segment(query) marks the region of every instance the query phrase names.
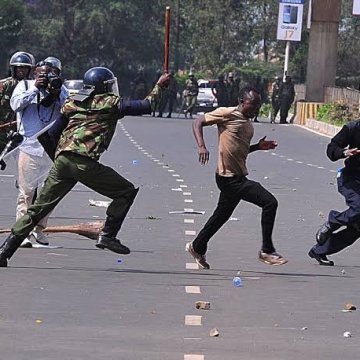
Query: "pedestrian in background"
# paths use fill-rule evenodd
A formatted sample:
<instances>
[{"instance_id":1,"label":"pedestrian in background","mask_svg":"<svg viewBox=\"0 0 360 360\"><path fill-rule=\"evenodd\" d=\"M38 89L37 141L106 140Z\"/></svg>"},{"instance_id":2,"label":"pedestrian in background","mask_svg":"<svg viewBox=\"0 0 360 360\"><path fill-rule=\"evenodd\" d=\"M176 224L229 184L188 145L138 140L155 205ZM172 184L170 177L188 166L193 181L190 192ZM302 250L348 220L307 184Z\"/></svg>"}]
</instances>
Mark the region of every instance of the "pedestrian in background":
<instances>
[{"instance_id":1,"label":"pedestrian in background","mask_svg":"<svg viewBox=\"0 0 360 360\"><path fill-rule=\"evenodd\" d=\"M186 118L189 113L190 118L192 118L193 112L196 105L199 88L197 80L194 75L194 74L190 72L189 77L186 81L185 85L184 96L186 96L186 105L187 107L184 113Z\"/></svg>"},{"instance_id":2,"label":"pedestrian in background","mask_svg":"<svg viewBox=\"0 0 360 360\"><path fill-rule=\"evenodd\" d=\"M275 123L276 118L278 113L280 109L280 91L281 81L280 77L277 76L273 79L276 80L272 83L271 90L271 106L272 104L271 113L270 123Z\"/></svg>"},{"instance_id":3,"label":"pedestrian in background","mask_svg":"<svg viewBox=\"0 0 360 360\"><path fill-rule=\"evenodd\" d=\"M218 77L218 81L217 81L211 86L212 93L216 98L218 107L224 107L228 106L228 95L225 81L224 80L224 76L225 75L221 74Z\"/></svg>"},{"instance_id":4,"label":"pedestrian in background","mask_svg":"<svg viewBox=\"0 0 360 360\"><path fill-rule=\"evenodd\" d=\"M280 123L282 124L286 124L289 110L294 100L295 96L294 84L293 83L291 77L287 75L286 77L285 75L285 81L281 83L280 90Z\"/></svg>"}]
</instances>

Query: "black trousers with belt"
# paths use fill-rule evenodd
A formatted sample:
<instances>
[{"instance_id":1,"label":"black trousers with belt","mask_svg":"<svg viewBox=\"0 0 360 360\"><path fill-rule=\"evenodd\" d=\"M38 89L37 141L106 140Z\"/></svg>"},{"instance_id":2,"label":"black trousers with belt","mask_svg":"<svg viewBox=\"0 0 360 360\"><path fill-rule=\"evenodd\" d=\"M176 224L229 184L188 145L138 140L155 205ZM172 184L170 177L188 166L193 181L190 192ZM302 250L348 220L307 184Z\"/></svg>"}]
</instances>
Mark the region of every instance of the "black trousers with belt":
<instances>
[{"instance_id":1,"label":"black trousers with belt","mask_svg":"<svg viewBox=\"0 0 360 360\"><path fill-rule=\"evenodd\" d=\"M272 240L272 235L278 203L275 197L259 183L248 179L244 176L225 177L216 174L216 181L217 185L220 190L220 194L217 206L214 212L196 238L193 242L194 250L200 254L204 255L207 250L207 245L212 236L226 223L241 200L254 204L262 208L261 222L262 232L262 249L264 252L271 253L275 251ZM241 237L241 228L240 235Z\"/></svg>"}]
</instances>

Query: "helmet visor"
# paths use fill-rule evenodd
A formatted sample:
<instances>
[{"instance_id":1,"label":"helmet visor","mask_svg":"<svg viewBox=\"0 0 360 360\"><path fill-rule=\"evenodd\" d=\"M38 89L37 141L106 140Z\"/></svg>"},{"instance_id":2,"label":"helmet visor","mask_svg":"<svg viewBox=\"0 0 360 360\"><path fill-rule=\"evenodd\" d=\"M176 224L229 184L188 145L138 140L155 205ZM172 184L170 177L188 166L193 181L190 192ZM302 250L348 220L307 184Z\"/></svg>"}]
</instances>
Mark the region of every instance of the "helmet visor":
<instances>
[{"instance_id":1,"label":"helmet visor","mask_svg":"<svg viewBox=\"0 0 360 360\"><path fill-rule=\"evenodd\" d=\"M119 91L118 82L116 77L113 77L115 78L105 81L104 80L104 84L106 88L108 93L112 93L118 96L119 96Z\"/></svg>"}]
</instances>

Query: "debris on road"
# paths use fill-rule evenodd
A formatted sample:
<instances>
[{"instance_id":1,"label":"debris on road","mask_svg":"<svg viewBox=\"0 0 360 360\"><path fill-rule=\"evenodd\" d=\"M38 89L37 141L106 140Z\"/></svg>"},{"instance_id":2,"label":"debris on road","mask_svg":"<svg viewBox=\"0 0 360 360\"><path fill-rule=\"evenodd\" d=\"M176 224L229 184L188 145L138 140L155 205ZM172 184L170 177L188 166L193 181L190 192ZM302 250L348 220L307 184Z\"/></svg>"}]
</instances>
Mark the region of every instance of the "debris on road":
<instances>
[{"instance_id":1,"label":"debris on road","mask_svg":"<svg viewBox=\"0 0 360 360\"><path fill-rule=\"evenodd\" d=\"M195 304L196 309L205 310L210 310L210 302L204 301L197 301Z\"/></svg>"},{"instance_id":2,"label":"debris on road","mask_svg":"<svg viewBox=\"0 0 360 360\"><path fill-rule=\"evenodd\" d=\"M343 337L349 338L353 336L352 335L349 331L347 331L343 333Z\"/></svg>"},{"instance_id":3,"label":"debris on road","mask_svg":"<svg viewBox=\"0 0 360 360\"><path fill-rule=\"evenodd\" d=\"M90 206L101 207L106 207L106 208L110 205L110 201L98 201L90 199L89 200L89 204Z\"/></svg>"},{"instance_id":4,"label":"debris on road","mask_svg":"<svg viewBox=\"0 0 360 360\"><path fill-rule=\"evenodd\" d=\"M308 327L302 327L301 330L302 331L308 330Z\"/></svg>"},{"instance_id":5,"label":"debris on road","mask_svg":"<svg viewBox=\"0 0 360 360\"><path fill-rule=\"evenodd\" d=\"M237 287L242 287L243 283L242 285L242 281L240 277L234 277L232 281L234 286Z\"/></svg>"},{"instance_id":6,"label":"debris on road","mask_svg":"<svg viewBox=\"0 0 360 360\"><path fill-rule=\"evenodd\" d=\"M350 303L347 303L345 306L345 310L355 311L356 310L356 306Z\"/></svg>"},{"instance_id":7,"label":"debris on road","mask_svg":"<svg viewBox=\"0 0 360 360\"><path fill-rule=\"evenodd\" d=\"M217 328L214 328L210 330L209 335L212 337L218 337L220 333L219 332Z\"/></svg>"}]
</instances>

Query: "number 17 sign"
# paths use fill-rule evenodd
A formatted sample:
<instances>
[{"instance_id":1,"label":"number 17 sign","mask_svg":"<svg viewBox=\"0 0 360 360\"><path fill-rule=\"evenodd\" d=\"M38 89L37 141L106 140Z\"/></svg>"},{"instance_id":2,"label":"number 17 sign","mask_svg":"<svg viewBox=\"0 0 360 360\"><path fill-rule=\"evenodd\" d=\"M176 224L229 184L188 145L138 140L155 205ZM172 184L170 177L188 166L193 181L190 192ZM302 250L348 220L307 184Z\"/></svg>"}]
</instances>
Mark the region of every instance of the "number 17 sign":
<instances>
[{"instance_id":1,"label":"number 17 sign","mask_svg":"<svg viewBox=\"0 0 360 360\"><path fill-rule=\"evenodd\" d=\"M302 22L303 16L303 10L304 0L279 0L279 14L278 19L277 38L278 40L295 41L301 41Z\"/></svg>"}]
</instances>

